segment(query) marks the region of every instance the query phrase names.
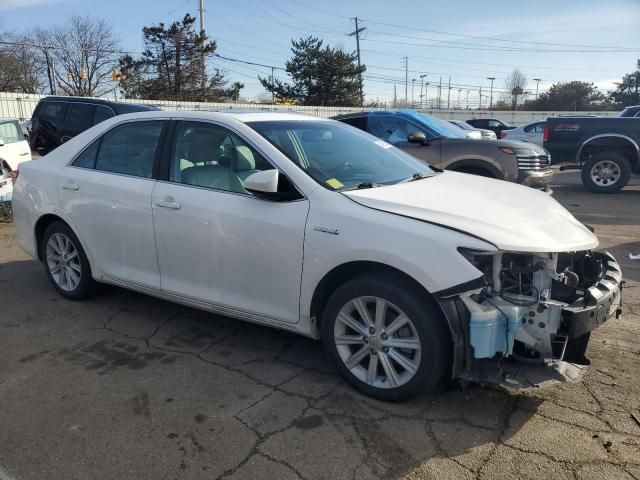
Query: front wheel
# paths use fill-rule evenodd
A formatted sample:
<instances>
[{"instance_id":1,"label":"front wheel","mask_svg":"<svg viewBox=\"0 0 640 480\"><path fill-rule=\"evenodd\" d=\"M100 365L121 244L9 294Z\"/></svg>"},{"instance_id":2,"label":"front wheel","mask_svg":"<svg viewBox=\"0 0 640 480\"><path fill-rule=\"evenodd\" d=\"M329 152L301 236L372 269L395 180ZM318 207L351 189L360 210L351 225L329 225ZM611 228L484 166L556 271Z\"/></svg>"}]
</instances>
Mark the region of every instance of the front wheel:
<instances>
[{"instance_id":1,"label":"front wheel","mask_svg":"<svg viewBox=\"0 0 640 480\"><path fill-rule=\"evenodd\" d=\"M631 168L628 160L624 155L614 152L605 152L594 155L585 162L582 168L581 173L582 181L586 188L595 193L613 193L618 191L624 187L628 182L631 174Z\"/></svg>"},{"instance_id":2,"label":"front wheel","mask_svg":"<svg viewBox=\"0 0 640 480\"><path fill-rule=\"evenodd\" d=\"M45 269L50 282L61 295L70 300L80 300L91 296L95 290L95 283L92 277L90 266L84 251L78 239L70 228L62 222L55 222L47 227L42 238L41 250Z\"/></svg>"},{"instance_id":3,"label":"front wheel","mask_svg":"<svg viewBox=\"0 0 640 480\"><path fill-rule=\"evenodd\" d=\"M383 400L399 401L407 399L421 391L435 388L443 376L449 364L451 345L441 314L424 298L425 294L407 282L388 276L357 277L341 286L331 295L325 309L322 320L322 336L326 351L338 370L349 383L365 394Z\"/></svg>"}]
</instances>

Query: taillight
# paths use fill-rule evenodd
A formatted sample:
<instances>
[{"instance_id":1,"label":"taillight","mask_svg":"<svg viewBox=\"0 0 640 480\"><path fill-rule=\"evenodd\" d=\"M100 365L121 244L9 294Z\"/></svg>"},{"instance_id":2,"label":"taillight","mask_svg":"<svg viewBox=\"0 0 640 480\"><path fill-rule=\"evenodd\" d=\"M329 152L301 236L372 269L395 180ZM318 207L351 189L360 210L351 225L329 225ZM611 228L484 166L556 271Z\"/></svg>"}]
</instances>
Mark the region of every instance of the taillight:
<instances>
[{"instance_id":1,"label":"taillight","mask_svg":"<svg viewBox=\"0 0 640 480\"><path fill-rule=\"evenodd\" d=\"M549 141L548 140L549 136L549 132L548 127L549 126L545 125L543 131L543 142Z\"/></svg>"},{"instance_id":2,"label":"taillight","mask_svg":"<svg viewBox=\"0 0 640 480\"><path fill-rule=\"evenodd\" d=\"M11 180L13 185L15 185L19 175L19 170L14 170L10 172L11 178Z\"/></svg>"}]
</instances>

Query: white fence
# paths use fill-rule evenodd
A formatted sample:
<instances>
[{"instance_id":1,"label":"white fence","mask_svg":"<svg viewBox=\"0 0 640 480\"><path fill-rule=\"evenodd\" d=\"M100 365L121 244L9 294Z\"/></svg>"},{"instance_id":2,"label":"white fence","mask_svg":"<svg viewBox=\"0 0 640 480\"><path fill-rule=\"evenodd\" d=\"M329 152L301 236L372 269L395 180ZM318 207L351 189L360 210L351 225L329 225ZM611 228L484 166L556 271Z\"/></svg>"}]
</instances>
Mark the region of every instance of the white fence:
<instances>
[{"instance_id":1,"label":"white fence","mask_svg":"<svg viewBox=\"0 0 640 480\"><path fill-rule=\"evenodd\" d=\"M208 111L221 111L231 109L270 110L275 109L303 113L321 117L328 117L344 113L361 111L363 108L345 107L297 106L270 105L251 103L223 103L189 102L154 100L138 100L118 99L122 102L154 105L169 111L193 110ZM422 109L421 112L446 120L467 120L472 118L497 117L509 124L520 125L533 121L564 115L585 115L616 116L617 112L603 112L517 111L501 111L456 109L450 110ZM15 93L0 93L0 118L17 118L23 121L30 119L37 103L44 95L23 94ZM372 110L383 110L381 107Z\"/></svg>"}]
</instances>

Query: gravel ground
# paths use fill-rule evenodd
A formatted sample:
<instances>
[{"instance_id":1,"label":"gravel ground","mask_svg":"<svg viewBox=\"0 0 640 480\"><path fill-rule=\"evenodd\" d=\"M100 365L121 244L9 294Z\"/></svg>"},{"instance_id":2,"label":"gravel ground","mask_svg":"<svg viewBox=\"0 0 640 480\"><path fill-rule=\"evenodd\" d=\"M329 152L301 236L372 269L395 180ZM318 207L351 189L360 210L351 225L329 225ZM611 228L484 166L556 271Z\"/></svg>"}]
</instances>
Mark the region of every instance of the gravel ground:
<instances>
[{"instance_id":1,"label":"gravel ground","mask_svg":"<svg viewBox=\"0 0 640 480\"><path fill-rule=\"evenodd\" d=\"M585 222L594 225L603 245L622 262L627 283L623 318L609 321L593 335L588 354L593 362L583 384L559 386L526 394L510 394L473 386L463 390L454 385L444 391L401 404L386 404L360 396L345 384L327 362L318 343L286 333L211 315L115 288L106 288L95 300L79 303L65 301L48 285L41 265L27 258L15 245L13 225L0 223L0 286L1 290L0 345L0 480L45 479L215 479L335 479L400 478L415 479L640 479L640 426L630 416L640 411L640 262L626 259L628 251L640 252L640 185L630 186L617 195L601 196L585 193L572 172L557 175L554 195Z\"/></svg>"}]
</instances>

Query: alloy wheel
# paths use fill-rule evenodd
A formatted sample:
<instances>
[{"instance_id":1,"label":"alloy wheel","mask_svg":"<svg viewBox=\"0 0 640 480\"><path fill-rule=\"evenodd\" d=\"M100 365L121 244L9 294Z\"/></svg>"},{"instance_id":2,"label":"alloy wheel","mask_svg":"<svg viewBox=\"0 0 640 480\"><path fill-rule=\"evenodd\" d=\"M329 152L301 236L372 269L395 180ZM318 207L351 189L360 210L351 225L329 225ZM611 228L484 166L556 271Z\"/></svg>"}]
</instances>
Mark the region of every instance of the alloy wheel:
<instances>
[{"instance_id":1,"label":"alloy wheel","mask_svg":"<svg viewBox=\"0 0 640 480\"><path fill-rule=\"evenodd\" d=\"M340 309L334 327L334 340L339 355L343 363L355 377L369 385L379 388L388 389L400 387L410 381L415 375L420 364L421 352L421 343L416 329L410 318L400 309L389 301L379 297L367 296L352 299Z\"/></svg>"},{"instance_id":2,"label":"alloy wheel","mask_svg":"<svg viewBox=\"0 0 640 480\"><path fill-rule=\"evenodd\" d=\"M65 291L69 292L73 291L78 287L81 277L81 266L78 251L69 237L62 233L54 233L48 240L46 246L46 259L49 271L52 278L58 287Z\"/></svg>"}]
</instances>

